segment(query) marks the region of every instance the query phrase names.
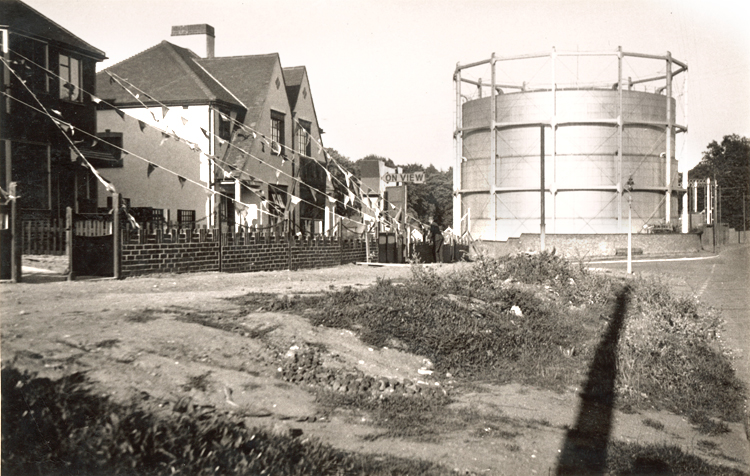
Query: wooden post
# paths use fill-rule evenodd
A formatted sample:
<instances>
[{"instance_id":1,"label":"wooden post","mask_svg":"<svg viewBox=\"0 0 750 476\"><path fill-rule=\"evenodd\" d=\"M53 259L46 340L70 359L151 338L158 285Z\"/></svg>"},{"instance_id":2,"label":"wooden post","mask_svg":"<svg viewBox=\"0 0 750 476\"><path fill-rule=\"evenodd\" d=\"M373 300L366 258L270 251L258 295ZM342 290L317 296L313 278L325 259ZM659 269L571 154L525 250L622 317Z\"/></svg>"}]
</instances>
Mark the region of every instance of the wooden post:
<instances>
[{"instance_id":1,"label":"wooden post","mask_svg":"<svg viewBox=\"0 0 750 476\"><path fill-rule=\"evenodd\" d=\"M120 206L121 194L116 192L113 195L113 224L112 228L113 240L113 274L115 279L121 279L121 274L120 264L121 248L120 221Z\"/></svg>"},{"instance_id":2,"label":"wooden post","mask_svg":"<svg viewBox=\"0 0 750 476\"><path fill-rule=\"evenodd\" d=\"M12 198L11 203L11 281L15 283L22 282L22 238L21 227L19 222L18 211L17 198ZM19 190L16 182L9 183L9 194L13 197L18 197Z\"/></svg>"},{"instance_id":3,"label":"wooden post","mask_svg":"<svg viewBox=\"0 0 750 476\"><path fill-rule=\"evenodd\" d=\"M66 254L68 258L68 273L67 280L72 282L75 278L74 269L74 255L73 251L74 247L74 240L75 232L73 218L73 211L71 207L66 207L66 220L65 224L66 240Z\"/></svg>"}]
</instances>

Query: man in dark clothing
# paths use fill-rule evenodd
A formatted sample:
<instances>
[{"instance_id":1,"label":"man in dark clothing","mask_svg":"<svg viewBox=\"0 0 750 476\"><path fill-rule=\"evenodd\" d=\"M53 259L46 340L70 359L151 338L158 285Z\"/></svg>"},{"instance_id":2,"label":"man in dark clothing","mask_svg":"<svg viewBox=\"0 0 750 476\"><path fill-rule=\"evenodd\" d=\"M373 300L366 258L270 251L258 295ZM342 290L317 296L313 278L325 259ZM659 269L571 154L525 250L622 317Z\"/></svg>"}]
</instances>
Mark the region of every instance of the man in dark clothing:
<instances>
[{"instance_id":1,"label":"man in dark clothing","mask_svg":"<svg viewBox=\"0 0 750 476\"><path fill-rule=\"evenodd\" d=\"M443 238L441 229L434 219L432 221L430 227L430 234L432 242L432 248L433 252L434 262L439 263L443 263L442 254Z\"/></svg>"}]
</instances>

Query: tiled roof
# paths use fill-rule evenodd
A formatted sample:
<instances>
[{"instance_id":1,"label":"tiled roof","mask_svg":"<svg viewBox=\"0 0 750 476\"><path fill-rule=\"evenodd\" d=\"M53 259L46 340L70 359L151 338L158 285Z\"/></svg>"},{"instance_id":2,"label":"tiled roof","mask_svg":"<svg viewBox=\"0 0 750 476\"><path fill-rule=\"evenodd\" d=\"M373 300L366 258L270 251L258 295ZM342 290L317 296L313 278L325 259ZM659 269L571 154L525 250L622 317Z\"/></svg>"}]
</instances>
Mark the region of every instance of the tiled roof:
<instances>
[{"instance_id":1,"label":"tiled roof","mask_svg":"<svg viewBox=\"0 0 750 476\"><path fill-rule=\"evenodd\" d=\"M259 119L268 89L273 78L273 72L276 65L280 62L278 54L244 56L222 57L199 60L200 64L215 78L241 100L247 109L245 122L249 124Z\"/></svg>"},{"instance_id":2,"label":"tiled roof","mask_svg":"<svg viewBox=\"0 0 750 476\"><path fill-rule=\"evenodd\" d=\"M179 47L165 40L157 45L108 68L97 74L97 94L105 100L114 100L119 105L139 105L138 101L118 85L110 82L109 71L125 79L158 101L167 104L198 104L213 101L223 101L230 104L243 105L225 87L204 70L199 64L200 58L190 50ZM141 100L147 104L150 102L142 96Z\"/></svg>"},{"instance_id":3,"label":"tiled roof","mask_svg":"<svg viewBox=\"0 0 750 476\"><path fill-rule=\"evenodd\" d=\"M29 6L18 0L0 0L0 25L8 24L12 30L20 31L32 36L47 39L67 46L93 57L98 61L106 59L105 53L91 45Z\"/></svg>"},{"instance_id":4,"label":"tiled roof","mask_svg":"<svg viewBox=\"0 0 750 476\"><path fill-rule=\"evenodd\" d=\"M301 85L305 72L305 66L299 66L297 67L293 67L283 68L283 73L284 75L287 93L291 107L295 108Z\"/></svg>"}]
</instances>

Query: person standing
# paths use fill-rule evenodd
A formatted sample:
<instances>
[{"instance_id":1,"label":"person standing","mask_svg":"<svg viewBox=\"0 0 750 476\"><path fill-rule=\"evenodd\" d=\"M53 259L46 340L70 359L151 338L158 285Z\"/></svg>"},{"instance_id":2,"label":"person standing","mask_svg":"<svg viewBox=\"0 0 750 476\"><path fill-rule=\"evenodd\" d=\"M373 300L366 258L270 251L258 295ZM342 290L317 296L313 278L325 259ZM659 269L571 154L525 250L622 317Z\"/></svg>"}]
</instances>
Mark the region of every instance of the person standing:
<instances>
[{"instance_id":1,"label":"person standing","mask_svg":"<svg viewBox=\"0 0 750 476\"><path fill-rule=\"evenodd\" d=\"M432 248L434 260L435 263L443 263L442 254L442 248L444 240L440 227L433 218L430 225L430 235L432 243Z\"/></svg>"}]
</instances>

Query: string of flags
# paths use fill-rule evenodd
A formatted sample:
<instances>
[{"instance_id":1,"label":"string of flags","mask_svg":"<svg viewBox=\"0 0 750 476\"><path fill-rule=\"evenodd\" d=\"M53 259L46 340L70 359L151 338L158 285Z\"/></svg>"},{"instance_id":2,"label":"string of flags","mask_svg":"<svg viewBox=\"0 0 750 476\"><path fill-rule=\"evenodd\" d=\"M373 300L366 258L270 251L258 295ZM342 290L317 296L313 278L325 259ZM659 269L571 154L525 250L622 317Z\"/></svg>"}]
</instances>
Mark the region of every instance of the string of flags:
<instances>
[{"instance_id":1,"label":"string of flags","mask_svg":"<svg viewBox=\"0 0 750 476\"><path fill-rule=\"evenodd\" d=\"M306 132L307 136L307 142L314 141L318 146L318 153L323 152L327 163L333 162L346 178L346 188L348 193L344 195L343 203L346 207L350 201L353 205L358 197L362 203L372 208L372 203L366 204L362 198L364 195L359 184L352 180L352 174L346 170L337 162L331 158L327 151L324 151L322 144L315 139L307 130L303 128ZM150 112L155 122L159 122L159 120L140 98L140 93L149 99L161 105L162 115L162 119L165 118L169 110L167 106L147 94L131 83L110 72L106 72L110 75L110 83L115 82L138 101L144 108ZM174 137L176 141L183 141L194 151L201 151L197 145L189 141L182 139L171 131L162 131L162 140L160 146L170 137ZM108 191L114 191L114 187L96 171L80 152L77 148L75 148L77 155L83 158L85 166L91 169ZM264 143L270 146L274 153L281 155L283 147L289 150L293 149L274 141L270 141L265 136L261 134ZM257 138L257 132L253 130L244 124L240 123L220 111L219 113L223 121L232 121L242 129L248 129L254 140ZM303 185L307 186L315 202L317 202L317 195L314 188L298 179L293 177L276 168L277 185L279 176L282 173ZM103 102L115 110L118 115L124 120L125 112L113 105L109 104L88 92L92 101L97 104ZM290 200L292 205L296 205L302 201L304 201L315 207L324 209L316 203L311 203L296 196L290 194ZM217 139L221 146L225 145L227 142L201 127L200 129L204 137L208 139L213 135ZM147 176L150 177L153 172L158 166L147 160L138 156L137 157L148 162ZM322 167L326 173L326 178L327 182L332 183L332 178L338 180L333 176L328 169L318 162L314 161L318 165ZM137 119L139 128L143 132L147 124L144 121ZM173 172L169 171L177 176L182 188L187 180ZM72 135L76 132L72 125L65 123L68 127L65 131L70 131ZM141 92L135 93L123 84L123 81L128 83L132 88ZM337 201L333 196L326 195L329 202L334 203ZM58 76L42 66L35 65L45 70L50 75ZM188 119L183 116L181 118L183 125L188 125ZM238 148L232 144L228 144L238 149L240 152L253 156L247 152ZM218 162L218 158L202 152L206 155ZM52 111L62 117L62 114L56 110ZM380 207L376 207L377 214L380 214ZM119 148L125 154L129 153L124 149ZM261 163L265 163L260 158L255 157ZM282 155L282 165L286 158ZM58 122L55 122L59 127L63 125ZM275 168L270 163L265 165ZM209 189L208 190L213 196L214 192ZM382 194L378 198L383 199ZM352 187L357 193L352 191ZM260 194L259 198L264 198ZM222 167L219 168L226 172ZM92 136L96 142L96 138Z\"/></svg>"}]
</instances>

